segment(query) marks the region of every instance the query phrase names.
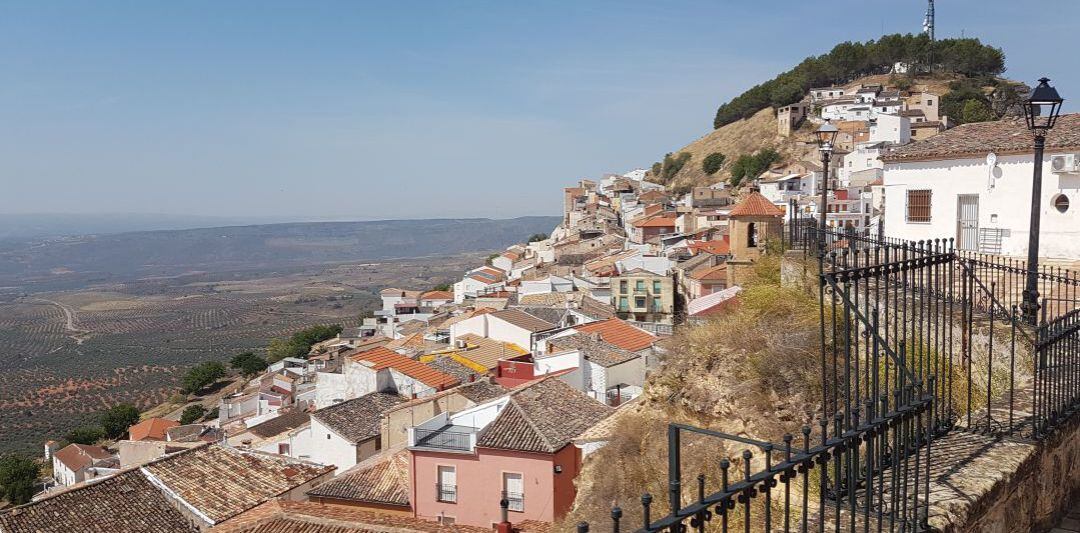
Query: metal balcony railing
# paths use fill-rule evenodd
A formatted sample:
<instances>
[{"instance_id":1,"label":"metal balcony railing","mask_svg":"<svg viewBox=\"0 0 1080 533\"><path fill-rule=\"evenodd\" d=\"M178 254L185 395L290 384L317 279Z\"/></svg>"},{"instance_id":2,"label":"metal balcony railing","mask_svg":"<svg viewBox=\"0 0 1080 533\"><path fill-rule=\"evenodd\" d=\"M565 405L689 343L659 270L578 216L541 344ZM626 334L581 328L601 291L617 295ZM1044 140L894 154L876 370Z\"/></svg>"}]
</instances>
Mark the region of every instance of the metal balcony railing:
<instances>
[{"instance_id":1,"label":"metal balcony railing","mask_svg":"<svg viewBox=\"0 0 1080 533\"><path fill-rule=\"evenodd\" d=\"M436 497L437 501L447 503L456 503L457 497L456 485L438 484L437 482L436 487Z\"/></svg>"},{"instance_id":2,"label":"metal balcony railing","mask_svg":"<svg viewBox=\"0 0 1080 533\"><path fill-rule=\"evenodd\" d=\"M508 503L508 510L512 511L523 512L524 510L524 494L522 493L503 491L503 497Z\"/></svg>"},{"instance_id":3,"label":"metal balcony railing","mask_svg":"<svg viewBox=\"0 0 1080 533\"><path fill-rule=\"evenodd\" d=\"M414 441L414 446L423 447L465 451L471 450L471 434L467 432L439 429L433 430L417 428L414 431L415 436Z\"/></svg>"}]
</instances>

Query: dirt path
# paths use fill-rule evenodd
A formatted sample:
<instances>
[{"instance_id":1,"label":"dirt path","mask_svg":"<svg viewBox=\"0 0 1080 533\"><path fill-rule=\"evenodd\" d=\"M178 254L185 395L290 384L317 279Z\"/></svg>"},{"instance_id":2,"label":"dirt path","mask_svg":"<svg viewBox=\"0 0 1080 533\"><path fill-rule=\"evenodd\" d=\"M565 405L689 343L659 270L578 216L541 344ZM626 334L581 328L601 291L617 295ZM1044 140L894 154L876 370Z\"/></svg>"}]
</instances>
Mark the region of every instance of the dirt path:
<instances>
[{"instance_id":1,"label":"dirt path","mask_svg":"<svg viewBox=\"0 0 1080 533\"><path fill-rule=\"evenodd\" d=\"M66 319L65 329L69 331L73 340L80 345L91 336L92 331L81 328L76 325L77 315L75 309L61 302L38 297L37 300L43 301L59 307L62 311Z\"/></svg>"}]
</instances>

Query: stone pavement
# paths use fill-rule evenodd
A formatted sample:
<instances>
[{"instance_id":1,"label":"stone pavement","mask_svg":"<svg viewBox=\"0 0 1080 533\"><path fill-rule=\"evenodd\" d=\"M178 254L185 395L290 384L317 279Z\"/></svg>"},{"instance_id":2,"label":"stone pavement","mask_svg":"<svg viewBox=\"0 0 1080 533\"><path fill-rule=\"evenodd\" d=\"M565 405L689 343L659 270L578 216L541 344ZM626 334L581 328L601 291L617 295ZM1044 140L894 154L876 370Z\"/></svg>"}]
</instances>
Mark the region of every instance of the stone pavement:
<instances>
[{"instance_id":1,"label":"stone pavement","mask_svg":"<svg viewBox=\"0 0 1080 533\"><path fill-rule=\"evenodd\" d=\"M1069 510L1054 529L1052 529L1050 533L1080 533L1080 500L1072 502Z\"/></svg>"}]
</instances>

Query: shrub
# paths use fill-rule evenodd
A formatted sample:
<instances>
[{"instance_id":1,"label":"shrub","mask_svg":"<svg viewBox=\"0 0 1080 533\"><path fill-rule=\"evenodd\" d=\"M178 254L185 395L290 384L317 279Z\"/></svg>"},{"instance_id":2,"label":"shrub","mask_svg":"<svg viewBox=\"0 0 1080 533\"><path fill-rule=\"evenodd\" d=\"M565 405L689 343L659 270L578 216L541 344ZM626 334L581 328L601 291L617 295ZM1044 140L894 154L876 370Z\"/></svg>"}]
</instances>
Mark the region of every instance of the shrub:
<instances>
[{"instance_id":1,"label":"shrub","mask_svg":"<svg viewBox=\"0 0 1080 533\"><path fill-rule=\"evenodd\" d=\"M71 431L65 436L65 440L70 443L89 445L94 444L104 438L105 432L103 428L99 426L82 426Z\"/></svg>"},{"instance_id":2,"label":"shrub","mask_svg":"<svg viewBox=\"0 0 1080 533\"><path fill-rule=\"evenodd\" d=\"M5 499L16 506L30 502L35 490L35 485L40 473L40 465L29 458L19 455L11 454L0 456L0 499Z\"/></svg>"},{"instance_id":3,"label":"shrub","mask_svg":"<svg viewBox=\"0 0 1080 533\"><path fill-rule=\"evenodd\" d=\"M206 409L200 404L194 404L185 408L181 415L180 420L179 419L181 425L191 424L202 419L206 413Z\"/></svg>"},{"instance_id":4,"label":"shrub","mask_svg":"<svg viewBox=\"0 0 1080 533\"><path fill-rule=\"evenodd\" d=\"M140 415L139 411L135 406L125 403L111 407L102 414L102 426L105 436L110 439L117 439L123 437L130 427L139 421Z\"/></svg>"},{"instance_id":5,"label":"shrub","mask_svg":"<svg viewBox=\"0 0 1080 533\"><path fill-rule=\"evenodd\" d=\"M714 152L705 157L702 163L702 169L706 174L711 175L716 173L722 168L727 156L718 152Z\"/></svg>"},{"instance_id":6,"label":"shrub","mask_svg":"<svg viewBox=\"0 0 1080 533\"><path fill-rule=\"evenodd\" d=\"M220 414L219 407L214 407L207 412L202 420L212 420L218 418Z\"/></svg>"},{"instance_id":7,"label":"shrub","mask_svg":"<svg viewBox=\"0 0 1080 533\"><path fill-rule=\"evenodd\" d=\"M191 368L185 375L182 380L182 391L186 393L193 393L206 387L214 383L226 375L225 366L221 362L215 361L208 361L197 365Z\"/></svg>"},{"instance_id":8,"label":"shrub","mask_svg":"<svg viewBox=\"0 0 1080 533\"><path fill-rule=\"evenodd\" d=\"M777 151L771 148L765 148L752 155L741 155L731 167L731 184L737 187L745 178L754 179L774 164L780 161L781 157Z\"/></svg>"},{"instance_id":9,"label":"shrub","mask_svg":"<svg viewBox=\"0 0 1080 533\"><path fill-rule=\"evenodd\" d=\"M542 241L548 238L548 235L544 233L537 233L532 235L528 238L527 242L531 243L534 242Z\"/></svg>"},{"instance_id":10,"label":"shrub","mask_svg":"<svg viewBox=\"0 0 1080 533\"><path fill-rule=\"evenodd\" d=\"M259 373L265 370L268 365L265 359L257 355L252 352L248 351L233 357L230 362L231 367L240 371L245 376L251 376Z\"/></svg>"},{"instance_id":11,"label":"shrub","mask_svg":"<svg viewBox=\"0 0 1080 533\"><path fill-rule=\"evenodd\" d=\"M306 357L312 346L316 343L332 338L341 333L344 328L340 325L316 325L296 332L289 339L272 339L267 349L267 361L271 363L276 362L287 357L294 357L301 358Z\"/></svg>"}]
</instances>

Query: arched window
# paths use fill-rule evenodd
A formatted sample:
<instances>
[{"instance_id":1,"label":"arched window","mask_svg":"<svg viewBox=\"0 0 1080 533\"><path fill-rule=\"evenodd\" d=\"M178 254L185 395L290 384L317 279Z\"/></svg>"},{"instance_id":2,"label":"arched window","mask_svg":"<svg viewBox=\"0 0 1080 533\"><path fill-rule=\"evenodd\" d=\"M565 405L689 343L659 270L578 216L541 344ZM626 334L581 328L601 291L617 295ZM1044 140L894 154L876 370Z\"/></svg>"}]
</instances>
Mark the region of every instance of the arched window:
<instances>
[{"instance_id":1,"label":"arched window","mask_svg":"<svg viewBox=\"0 0 1080 533\"><path fill-rule=\"evenodd\" d=\"M1063 194L1059 194L1054 198L1053 203L1054 207L1058 212L1063 213L1067 212L1070 206L1070 202L1068 197Z\"/></svg>"},{"instance_id":2,"label":"arched window","mask_svg":"<svg viewBox=\"0 0 1080 533\"><path fill-rule=\"evenodd\" d=\"M757 247L758 239L756 223L752 222L748 224L747 231L747 246L752 248Z\"/></svg>"}]
</instances>

